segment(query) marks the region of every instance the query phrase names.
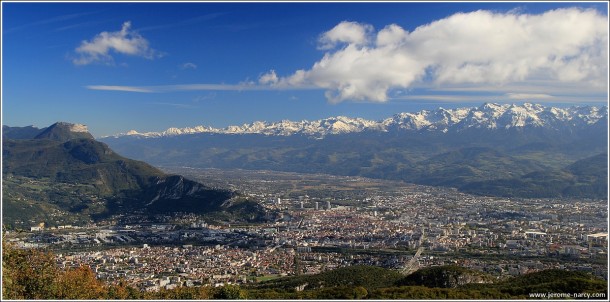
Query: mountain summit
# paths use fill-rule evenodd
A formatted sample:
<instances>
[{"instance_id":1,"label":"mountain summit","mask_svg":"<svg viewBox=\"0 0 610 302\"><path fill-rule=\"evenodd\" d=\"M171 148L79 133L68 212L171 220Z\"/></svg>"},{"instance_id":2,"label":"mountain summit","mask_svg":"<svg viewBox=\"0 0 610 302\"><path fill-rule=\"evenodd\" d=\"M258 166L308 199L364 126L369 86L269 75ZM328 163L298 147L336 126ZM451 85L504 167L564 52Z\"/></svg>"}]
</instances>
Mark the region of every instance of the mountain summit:
<instances>
[{"instance_id":1,"label":"mountain summit","mask_svg":"<svg viewBox=\"0 0 610 302\"><path fill-rule=\"evenodd\" d=\"M168 175L147 163L126 158L112 151L106 144L95 140L84 125L60 122L47 127L33 138L18 139L4 138L2 159L3 165L3 218L6 223L26 228L31 221L43 221L50 225L88 223L92 220L100 220L125 215L142 215L169 214L177 212L205 215L212 213L230 214L241 218L243 207L249 207L248 217L258 217L260 208L248 201L234 201L235 193L230 191L211 188L178 175Z\"/></svg>"},{"instance_id":2,"label":"mountain summit","mask_svg":"<svg viewBox=\"0 0 610 302\"><path fill-rule=\"evenodd\" d=\"M87 139L94 139L94 137L89 133L86 125L80 124L75 124L64 122L58 122L42 130L39 134L34 137L37 139L49 139L59 141L67 141L73 139L78 139L82 138Z\"/></svg>"}]
</instances>

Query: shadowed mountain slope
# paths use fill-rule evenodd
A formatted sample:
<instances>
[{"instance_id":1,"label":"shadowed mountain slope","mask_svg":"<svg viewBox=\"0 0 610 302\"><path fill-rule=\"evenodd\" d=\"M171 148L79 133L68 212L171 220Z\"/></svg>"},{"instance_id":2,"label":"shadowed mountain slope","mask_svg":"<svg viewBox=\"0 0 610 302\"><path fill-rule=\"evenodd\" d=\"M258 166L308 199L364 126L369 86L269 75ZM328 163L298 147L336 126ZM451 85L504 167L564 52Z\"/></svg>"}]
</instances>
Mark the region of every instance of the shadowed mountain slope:
<instances>
[{"instance_id":1,"label":"shadowed mountain slope","mask_svg":"<svg viewBox=\"0 0 610 302\"><path fill-rule=\"evenodd\" d=\"M118 214L170 214L176 212L203 214L219 211L224 211L236 202L230 200L236 196L233 192L211 188L177 175L167 175L149 164L123 157L113 151L105 144L94 140L81 126L65 123L57 123L36 135L34 139L3 139L3 176L5 180L3 201L5 221L9 223L31 219L50 221L51 217L65 215L82 222L88 219L102 219ZM255 217L261 209L257 206L253 206Z\"/></svg>"}]
</instances>

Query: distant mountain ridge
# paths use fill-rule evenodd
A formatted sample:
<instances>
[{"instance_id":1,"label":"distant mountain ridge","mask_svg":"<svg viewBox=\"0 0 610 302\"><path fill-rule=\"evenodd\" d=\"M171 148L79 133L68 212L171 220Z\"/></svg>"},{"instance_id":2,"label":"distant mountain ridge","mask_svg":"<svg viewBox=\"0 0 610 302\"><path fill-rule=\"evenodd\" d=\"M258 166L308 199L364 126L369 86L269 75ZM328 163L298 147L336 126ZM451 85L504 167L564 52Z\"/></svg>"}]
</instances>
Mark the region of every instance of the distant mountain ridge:
<instances>
[{"instance_id":1,"label":"distant mountain ridge","mask_svg":"<svg viewBox=\"0 0 610 302\"><path fill-rule=\"evenodd\" d=\"M275 123L260 122L221 129L201 127L179 129L175 127L160 133L139 134L133 131L128 135L111 136L99 139L118 153L159 166L188 166L201 168L271 170L304 173L321 173L397 180L426 185L453 187L468 193L498 196L533 197L566 197L607 198L608 120L608 107L576 106L565 109L534 104L515 105L486 103L472 108L426 110L415 113L402 113L377 122L358 118L337 117L310 122L283 121ZM34 135L32 127L3 127L5 137Z\"/></svg>"},{"instance_id":2,"label":"distant mountain ridge","mask_svg":"<svg viewBox=\"0 0 610 302\"><path fill-rule=\"evenodd\" d=\"M40 129L31 125L23 127L11 127L3 124L2 129L2 139L31 139L35 137L47 128Z\"/></svg>"},{"instance_id":3,"label":"distant mountain ridge","mask_svg":"<svg viewBox=\"0 0 610 302\"><path fill-rule=\"evenodd\" d=\"M128 159L117 154L104 143L95 141L85 125L59 122L42 130L32 138L18 139L4 138L2 159L3 163L3 218L5 223L14 224L32 221L44 221L48 224L69 223L85 223L89 220L105 219L115 215L137 214L142 215L169 214L177 212L201 214L213 213L242 215L247 207L247 216L256 219L262 210L250 202L234 201L235 193L230 191L211 188L178 175L168 175L156 168L144 162ZM26 129L30 136L34 134L32 129Z\"/></svg>"},{"instance_id":4,"label":"distant mountain ridge","mask_svg":"<svg viewBox=\"0 0 610 302\"><path fill-rule=\"evenodd\" d=\"M321 173L397 180L426 185L453 187L468 193L501 196L536 197L575 197L606 198L608 139L608 107L576 106L564 109L533 104L515 105L487 103L473 108L425 110L415 113L402 113L377 122L358 118L339 117L313 121L267 123L261 122L215 130L207 127L173 129L160 133L122 135L100 139L122 154L160 166L188 166L201 168L271 170L304 173ZM576 165L598 166L597 172L592 175L584 169L569 169L569 165L586 160ZM535 177L551 174L542 180Z\"/></svg>"},{"instance_id":5,"label":"distant mountain ridge","mask_svg":"<svg viewBox=\"0 0 610 302\"><path fill-rule=\"evenodd\" d=\"M218 128L203 126L180 128L173 127L161 132L152 132L140 133L134 130L112 136L113 137L129 136L147 138L163 137L203 133L234 134L260 134L272 136L288 136L298 134L320 138L329 135L365 132L387 132L395 130L414 131L421 131L458 132L468 129L516 129L530 127L551 129L572 128L583 127L607 120L608 110L607 106L598 107L590 106L576 106L568 108L546 107L539 104L526 103L522 105L486 103L478 107L451 109L422 110L416 113L401 113L379 121L374 121L361 118L352 118L341 116L312 121L294 121L284 120L277 122L258 121L248 124Z\"/></svg>"}]
</instances>

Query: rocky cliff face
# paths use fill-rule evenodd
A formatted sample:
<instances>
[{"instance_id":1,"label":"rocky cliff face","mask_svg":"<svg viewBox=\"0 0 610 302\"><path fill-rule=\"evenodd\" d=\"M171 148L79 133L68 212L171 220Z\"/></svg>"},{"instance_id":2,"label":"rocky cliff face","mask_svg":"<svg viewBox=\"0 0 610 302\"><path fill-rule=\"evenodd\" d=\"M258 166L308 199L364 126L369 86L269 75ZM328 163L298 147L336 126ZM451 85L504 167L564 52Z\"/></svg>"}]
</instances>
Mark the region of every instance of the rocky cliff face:
<instances>
[{"instance_id":1,"label":"rocky cliff face","mask_svg":"<svg viewBox=\"0 0 610 302\"><path fill-rule=\"evenodd\" d=\"M83 138L88 139L94 139L94 137L89 133L86 125L80 124L75 124L64 122L58 122L46 128L35 137L37 139L48 139L60 141L67 141L73 139Z\"/></svg>"},{"instance_id":2,"label":"rocky cliff face","mask_svg":"<svg viewBox=\"0 0 610 302\"><path fill-rule=\"evenodd\" d=\"M464 273L446 272L441 278L444 279L444 283L442 287L447 288L455 288L466 284L479 283L477 284L491 283L491 279L486 276L476 274Z\"/></svg>"},{"instance_id":3,"label":"rocky cliff face","mask_svg":"<svg viewBox=\"0 0 610 302\"><path fill-rule=\"evenodd\" d=\"M163 208L170 207L174 209L182 205L182 200L196 200L205 196L208 200L207 205L210 209L217 209L221 207L226 200L234 196L234 193L224 190L218 190L212 189L200 183L186 179L182 176L178 175L170 175L172 176L159 177L154 181L152 185L145 189L145 193L142 197L142 202L145 202L144 206L154 208ZM196 204L191 206L198 206Z\"/></svg>"}]
</instances>

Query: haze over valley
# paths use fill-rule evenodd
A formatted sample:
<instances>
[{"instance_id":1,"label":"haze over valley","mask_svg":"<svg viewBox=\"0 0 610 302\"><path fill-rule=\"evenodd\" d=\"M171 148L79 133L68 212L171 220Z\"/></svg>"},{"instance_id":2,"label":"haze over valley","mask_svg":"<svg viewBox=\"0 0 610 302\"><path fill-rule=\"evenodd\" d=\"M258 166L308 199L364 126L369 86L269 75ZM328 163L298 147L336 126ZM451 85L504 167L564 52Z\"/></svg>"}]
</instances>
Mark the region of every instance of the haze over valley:
<instances>
[{"instance_id":1,"label":"haze over valley","mask_svg":"<svg viewBox=\"0 0 610 302\"><path fill-rule=\"evenodd\" d=\"M486 103L477 107L447 110L442 108L414 113L401 113L379 121L373 121L357 118L337 117L314 121L257 122L220 129L202 126L182 129L172 128L160 133L138 133L134 131L100 139L122 154L162 166L188 166L202 168L230 168L318 173L400 180L413 183L454 187L466 192L496 196L543 197L578 196L592 198L607 198L605 179L607 168L607 106L599 107L586 106L559 108L527 103L520 105Z\"/></svg>"}]
</instances>

